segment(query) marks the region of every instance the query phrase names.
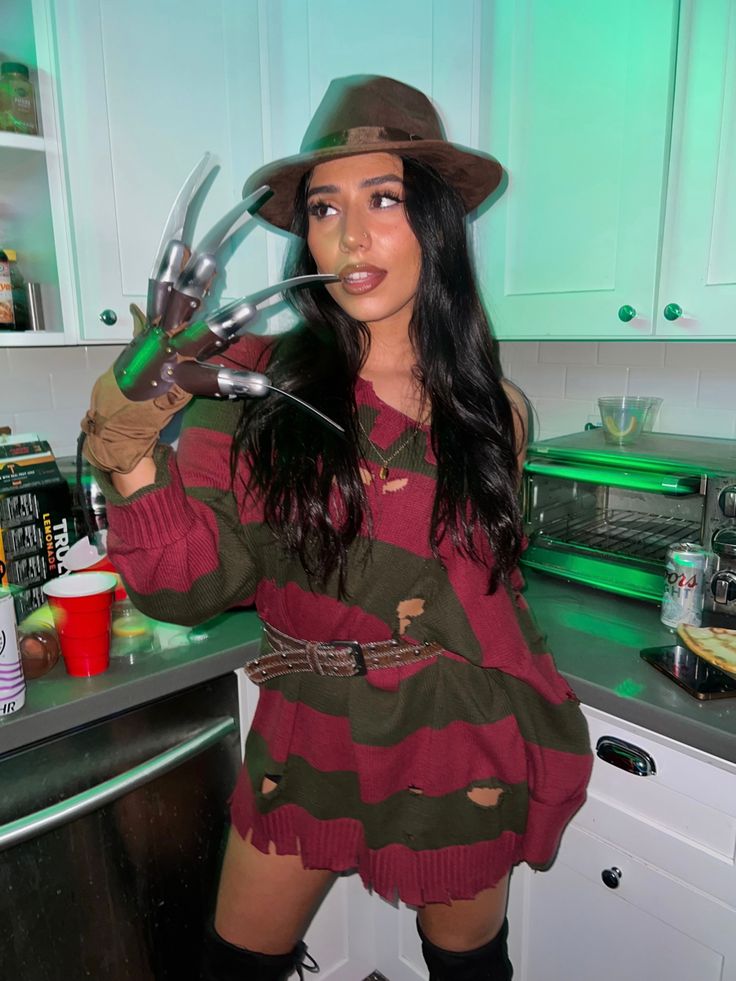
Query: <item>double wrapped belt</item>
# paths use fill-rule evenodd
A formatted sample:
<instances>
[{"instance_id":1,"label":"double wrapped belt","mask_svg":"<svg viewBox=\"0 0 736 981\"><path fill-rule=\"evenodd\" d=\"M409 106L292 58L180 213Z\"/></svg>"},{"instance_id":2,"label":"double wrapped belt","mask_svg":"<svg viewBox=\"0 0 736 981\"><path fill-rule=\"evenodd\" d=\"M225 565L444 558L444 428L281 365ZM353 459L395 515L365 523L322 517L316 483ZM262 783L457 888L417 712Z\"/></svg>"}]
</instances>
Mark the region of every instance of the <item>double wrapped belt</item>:
<instances>
[{"instance_id":1,"label":"double wrapped belt","mask_svg":"<svg viewBox=\"0 0 736 981\"><path fill-rule=\"evenodd\" d=\"M323 676L344 678L365 675L368 671L411 664L433 657L443 649L438 643L429 642L419 645L392 639L387 641L371 642L362 644L352 640L336 640L313 642L296 639L280 632L268 624L264 624L264 638L269 648L257 658L246 663L245 670L251 680L258 684L279 676L301 672L310 672Z\"/></svg>"}]
</instances>

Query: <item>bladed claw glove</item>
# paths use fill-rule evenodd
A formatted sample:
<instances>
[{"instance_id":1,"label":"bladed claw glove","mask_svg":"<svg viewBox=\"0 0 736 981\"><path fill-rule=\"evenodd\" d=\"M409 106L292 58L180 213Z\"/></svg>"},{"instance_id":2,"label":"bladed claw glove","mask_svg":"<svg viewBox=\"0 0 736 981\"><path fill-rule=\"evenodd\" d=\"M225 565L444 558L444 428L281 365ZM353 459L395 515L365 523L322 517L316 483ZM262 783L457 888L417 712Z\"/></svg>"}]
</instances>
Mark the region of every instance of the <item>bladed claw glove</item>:
<instances>
[{"instance_id":1,"label":"bladed claw glove","mask_svg":"<svg viewBox=\"0 0 736 981\"><path fill-rule=\"evenodd\" d=\"M128 399L120 389L111 366L96 382L92 392L90 408L81 422L81 427L86 436L83 453L92 465L105 472L129 473L143 458L152 456L160 433L174 415L190 401L192 396L175 385L163 395L151 400L134 402ZM134 303L130 309L134 319L134 336L146 327L146 320L141 310Z\"/></svg>"}]
</instances>

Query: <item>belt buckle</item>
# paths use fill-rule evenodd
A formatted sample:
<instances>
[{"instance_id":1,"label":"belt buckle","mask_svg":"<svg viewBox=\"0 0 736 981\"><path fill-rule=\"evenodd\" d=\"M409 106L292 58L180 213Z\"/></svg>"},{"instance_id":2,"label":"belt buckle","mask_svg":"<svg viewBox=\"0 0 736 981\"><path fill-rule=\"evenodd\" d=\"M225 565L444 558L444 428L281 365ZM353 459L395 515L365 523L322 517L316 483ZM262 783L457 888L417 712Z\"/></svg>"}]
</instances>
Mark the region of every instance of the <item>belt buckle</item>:
<instances>
[{"instance_id":1,"label":"belt buckle","mask_svg":"<svg viewBox=\"0 0 736 981\"><path fill-rule=\"evenodd\" d=\"M348 640L332 640L330 641L321 642L319 646L325 648L333 648L338 647L345 648L349 648L354 659L356 670L352 676L362 676L367 674L367 668L362 650L360 642Z\"/></svg>"}]
</instances>

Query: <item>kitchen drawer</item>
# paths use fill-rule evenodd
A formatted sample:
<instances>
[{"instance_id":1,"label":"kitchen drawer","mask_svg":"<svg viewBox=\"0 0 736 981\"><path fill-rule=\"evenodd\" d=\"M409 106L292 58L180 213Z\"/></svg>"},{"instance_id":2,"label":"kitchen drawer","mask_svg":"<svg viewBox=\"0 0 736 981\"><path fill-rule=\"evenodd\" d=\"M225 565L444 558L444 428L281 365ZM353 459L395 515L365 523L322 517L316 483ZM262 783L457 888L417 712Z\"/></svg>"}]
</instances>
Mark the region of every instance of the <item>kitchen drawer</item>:
<instances>
[{"instance_id":1,"label":"kitchen drawer","mask_svg":"<svg viewBox=\"0 0 736 981\"><path fill-rule=\"evenodd\" d=\"M619 845L630 853L736 907L736 774L732 766L697 753L673 741L590 710L586 710L593 748L602 736L614 737L635 745L649 754L655 762L656 774L641 778L596 757L586 803L575 819L577 825Z\"/></svg>"},{"instance_id":2,"label":"kitchen drawer","mask_svg":"<svg viewBox=\"0 0 736 981\"><path fill-rule=\"evenodd\" d=\"M513 939L518 981L568 981L572 978L600 981L650 981L659 977L668 981L736 981L736 935L733 910L667 875L620 848L572 825L565 834L559 854L550 872L532 873L525 869L517 882L512 878L509 919L513 933L523 919L523 934ZM615 868L622 873L616 889L605 886L601 872Z\"/></svg>"}]
</instances>

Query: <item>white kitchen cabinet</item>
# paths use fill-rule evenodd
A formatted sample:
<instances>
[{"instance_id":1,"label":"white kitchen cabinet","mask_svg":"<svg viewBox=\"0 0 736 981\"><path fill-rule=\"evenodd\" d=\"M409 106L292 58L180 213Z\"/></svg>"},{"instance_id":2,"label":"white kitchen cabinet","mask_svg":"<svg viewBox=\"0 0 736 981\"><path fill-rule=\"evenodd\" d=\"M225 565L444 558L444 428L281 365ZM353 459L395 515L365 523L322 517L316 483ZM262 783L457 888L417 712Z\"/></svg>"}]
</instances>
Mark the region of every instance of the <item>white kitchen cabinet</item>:
<instances>
[{"instance_id":1,"label":"white kitchen cabinet","mask_svg":"<svg viewBox=\"0 0 736 981\"><path fill-rule=\"evenodd\" d=\"M736 4L731 0L689 0L682 8L672 144L656 326L657 335L674 339L736 338ZM681 315L669 321L664 312L667 307L683 310Z\"/></svg>"},{"instance_id":2,"label":"white kitchen cabinet","mask_svg":"<svg viewBox=\"0 0 736 981\"><path fill-rule=\"evenodd\" d=\"M71 337L63 328L75 322L75 303L70 243L67 235L64 166L58 132L58 109L53 81L55 71L47 3L43 0L4 0L2 7L2 34L0 38L0 60L18 61L28 66L36 95L39 135L29 136L0 131L0 248L16 249L19 270L26 281L40 283L45 327L43 333L0 331L0 346L47 346L67 343Z\"/></svg>"},{"instance_id":3,"label":"white kitchen cabinet","mask_svg":"<svg viewBox=\"0 0 736 981\"><path fill-rule=\"evenodd\" d=\"M567 981L570 977L639 981L660 977L673 981L734 981L736 974L736 767L591 709L586 709L593 745L603 735L625 740L648 752L658 768L654 776L638 777L596 758L587 801L566 832L553 868L541 874L522 867L512 877L509 912L512 956L518 981ZM603 871L615 889L603 884Z\"/></svg>"},{"instance_id":4,"label":"white kitchen cabinet","mask_svg":"<svg viewBox=\"0 0 736 981\"><path fill-rule=\"evenodd\" d=\"M64 142L69 174L71 228L77 265L81 339L88 341L126 341L132 334L129 303L144 305L147 283L166 218L179 186L207 149L217 157L221 168L200 212L195 240L240 199L244 177L262 161L259 4L254 0L219 0L204 7L193 0L131 0L123 4L102 0L52 0L58 56L58 82L64 113ZM264 232L251 225L242 244L227 266L227 296L238 296L267 283Z\"/></svg>"},{"instance_id":5,"label":"white kitchen cabinet","mask_svg":"<svg viewBox=\"0 0 736 981\"><path fill-rule=\"evenodd\" d=\"M736 336L733 311L736 289L736 134L733 124L736 95L736 6L732 0L608 0L590 5L563 0L505 1L484 5L481 124L482 146L498 156L511 174L506 194L476 223L480 279L499 339L551 338L631 340L661 337L685 340Z\"/></svg>"},{"instance_id":6,"label":"white kitchen cabinet","mask_svg":"<svg viewBox=\"0 0 736 981\"><path fill-rule=\"evenodd\" d=\"M203 151L209 149L221 160L222 170L208 196L198 225L201 231L239 199L244 178L265 161L297 152L306 124L332 78L355 73L391 74L430 93L444 112L452 139L475 145L478 128L481 0L458 0L451 6L439 0L375 0L369 14L377 30L359 30L339 0L220 0L209 5L206 18L196 0L131 0L123 5L106 0L52 0L71 202L70 217L79 286L80 336L85 341L124 341L131 335L130 302L142 304L156 248L169 207L181 182ZM242 295L280 278L286 236L253 227L228 265L226 297Z\"/></svg>"},{"instance_id":7,"label":"white kitchen cabinet","mask_svg":"<svg viewBox=\"0 0 736 981\"><path fill-rule=\"evenodd\" d=\"M570 3L566 0L503 1L484 6L482 146L499 158L509 173L508 187L495 205L477 220L478 271L497 337L507 339L550 337L586 338L647 336L651 334L673 74L677 7L675 0L606 0L593 4ZM639 315L627 325L618 320L618 310L629 304Z\"/></svg>"}]
</instances>

